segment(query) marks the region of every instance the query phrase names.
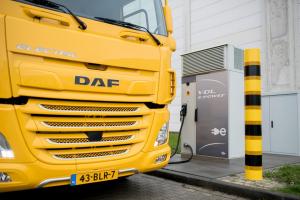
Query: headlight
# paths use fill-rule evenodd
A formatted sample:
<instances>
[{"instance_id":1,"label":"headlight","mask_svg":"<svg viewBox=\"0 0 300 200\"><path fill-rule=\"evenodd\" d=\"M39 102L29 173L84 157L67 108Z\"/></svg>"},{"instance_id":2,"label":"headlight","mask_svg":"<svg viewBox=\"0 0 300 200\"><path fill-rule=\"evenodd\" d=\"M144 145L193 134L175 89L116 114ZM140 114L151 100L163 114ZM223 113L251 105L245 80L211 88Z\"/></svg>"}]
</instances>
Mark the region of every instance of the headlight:
<instances>
[{"instance_id":1,"label":"headlight","mask_svg":"<svg viewBox=\"0 0 300 200\"><path fill-rule=\"evenodd\" d=\"M2 133L0 133L0 158L6 158L11 159L9 158L14 158L14 154L11 148L10 147L10 146L6 139Z\"/></svg>"},{"instance_id":2,"label":"headlight","mask_svg":"<svg viewBox=\"0 0 300 200\"><path fill-rule=\"evenodd\" d=\"M154 145L156 147L158 146L166 143L168 138L168 123L165 123L160 130Z\"/></svg>"}]
</instances>

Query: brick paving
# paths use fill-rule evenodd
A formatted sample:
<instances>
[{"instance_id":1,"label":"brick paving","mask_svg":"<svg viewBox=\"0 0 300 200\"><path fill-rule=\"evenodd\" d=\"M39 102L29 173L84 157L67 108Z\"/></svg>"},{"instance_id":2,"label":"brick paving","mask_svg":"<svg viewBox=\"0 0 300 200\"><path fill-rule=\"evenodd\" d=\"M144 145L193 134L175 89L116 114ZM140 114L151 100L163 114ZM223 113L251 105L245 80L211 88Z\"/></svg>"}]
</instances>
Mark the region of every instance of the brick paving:
<instances>
[{"instance_id":1,"label":"brick paving","mask_svg":"<svg viewBox=\"0 0 300 200\"><path fill-rule=\"evenodd\" d=\"M268 178L264 178L263 180L257 181L250 181L245 179L244 176L245 176L244 173L240 173L242 174L238 174L224 177L217 179L222 181L231 183L245 186L250 187L262 189L269 190L275 190L279 188L283 188L285 185L286 184L279 183L273 180Z\"/></svg>"},{"instance_id":2,"label":"brick paving","mask_svg":"<svg viewBox=\"0 0 300 200\"><path fill-rule=\"evenodd\" d=\"M21 196L31 200L36 199L51 199L56 200L60 199L71 200L75 199L96 200L130 200L135 199L150 200L154 199L163 200L171 199L188 200L222 200L243 199L236 196L229 195L219 192L209 190L194 186L184 184L160 178L142 174L140 174L128 178L124 180L113 181L94 184L72 187L68 186L45 189L16 192L0 194L0 200L13 199L20 199Z\"/></svg>"}]
</instances>

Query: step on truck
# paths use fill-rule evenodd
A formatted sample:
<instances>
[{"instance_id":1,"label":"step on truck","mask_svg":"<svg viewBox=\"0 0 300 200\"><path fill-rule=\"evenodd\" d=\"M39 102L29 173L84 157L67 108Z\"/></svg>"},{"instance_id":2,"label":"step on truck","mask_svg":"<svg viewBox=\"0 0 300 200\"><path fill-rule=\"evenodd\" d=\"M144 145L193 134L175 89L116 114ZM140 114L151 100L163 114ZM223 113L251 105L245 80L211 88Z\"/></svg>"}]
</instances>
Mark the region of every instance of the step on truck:
<instances>
[{"instance_id":1,"label":"step on truck","mask_svg":"<svg viewBox=\"0 0 300 200\"><path fill-rule=\"evenodd\" d=\"M0 181L0 192L22 190L63 185L78 185L116 179L161 168L169 162L170 148L168 144L168 126L169 116L168 105L175 96L175 73L171 66L171 55L176 47L172 34L172 24L171 13L167 0L40 0L0 0Z\"/></svg>"}]
</instances>

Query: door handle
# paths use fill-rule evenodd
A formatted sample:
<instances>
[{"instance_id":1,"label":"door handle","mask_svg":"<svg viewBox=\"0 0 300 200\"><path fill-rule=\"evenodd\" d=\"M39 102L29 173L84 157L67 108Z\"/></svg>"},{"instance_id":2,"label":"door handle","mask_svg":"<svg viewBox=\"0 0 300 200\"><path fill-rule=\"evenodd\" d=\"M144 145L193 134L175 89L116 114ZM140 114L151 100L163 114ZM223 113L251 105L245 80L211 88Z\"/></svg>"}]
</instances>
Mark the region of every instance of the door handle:
<instances>
[{"instance_id":1,"label":"door handle","mask_svg":"<svg viewBox=\"0 0 300 200\"><path fill-rule=\"evenodd\" d=\"M198 120L198 108L195 109L194 117L194 121L197 122Z\"/></svg>"},{"instance_id":2,"label":"door handle","mask_svg":"<svg viewBox=\"0 0 300 200\"><path fill-rule=\"evenodd\" d=\"M122 33L121 31L119 35L121 35L119 36L125 39L138 39L140 41L147 41L149 38L150 37L146 35L141 33L128 31L122 31Z\"/></svg>"},{"instance_id":3,"label":"door handle","mask_svg":"<svg viewBox=\"0 0 300 200\"><path fill-rule=\"evenodd\" d=\"M274 126L274 123L272 119L271 121L271 128L275 127Z\"/></svg>"},{"instance_id":4,"label":"door handle","mask_svg":"<svg viewBox=\"0 0 300 200\"><path fill-rule=\"evenodd\" d=\"M25 7L24 9L23 9L26 15L32 18L37 19L48 19L53 20L58 22L62 25L66 26L70 26L70 20L67 18L61 15L54 14L49 12L42 11L30 8Z\"/></svg>"}]
</instances>

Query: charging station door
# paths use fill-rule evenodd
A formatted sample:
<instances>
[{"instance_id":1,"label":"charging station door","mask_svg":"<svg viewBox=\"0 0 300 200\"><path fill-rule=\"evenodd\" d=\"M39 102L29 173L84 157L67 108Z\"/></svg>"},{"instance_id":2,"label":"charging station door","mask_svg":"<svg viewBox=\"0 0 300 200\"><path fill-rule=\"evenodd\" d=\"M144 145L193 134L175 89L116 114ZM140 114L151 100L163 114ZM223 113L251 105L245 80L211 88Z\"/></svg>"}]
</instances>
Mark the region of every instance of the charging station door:
<instances>
[{"instance_id":1,"label":"charging station door","mask_svg":"<svg viewBox=\"0 0 300 200\"><path fill-rule=\"evenodd\" d=\"M196 128L196 153L199 155L228 158L228 71L220 71L212 73L199 75L196 76L196 98L197 98L196 102L198 113Z\"/></svg>"}]
</instances>

